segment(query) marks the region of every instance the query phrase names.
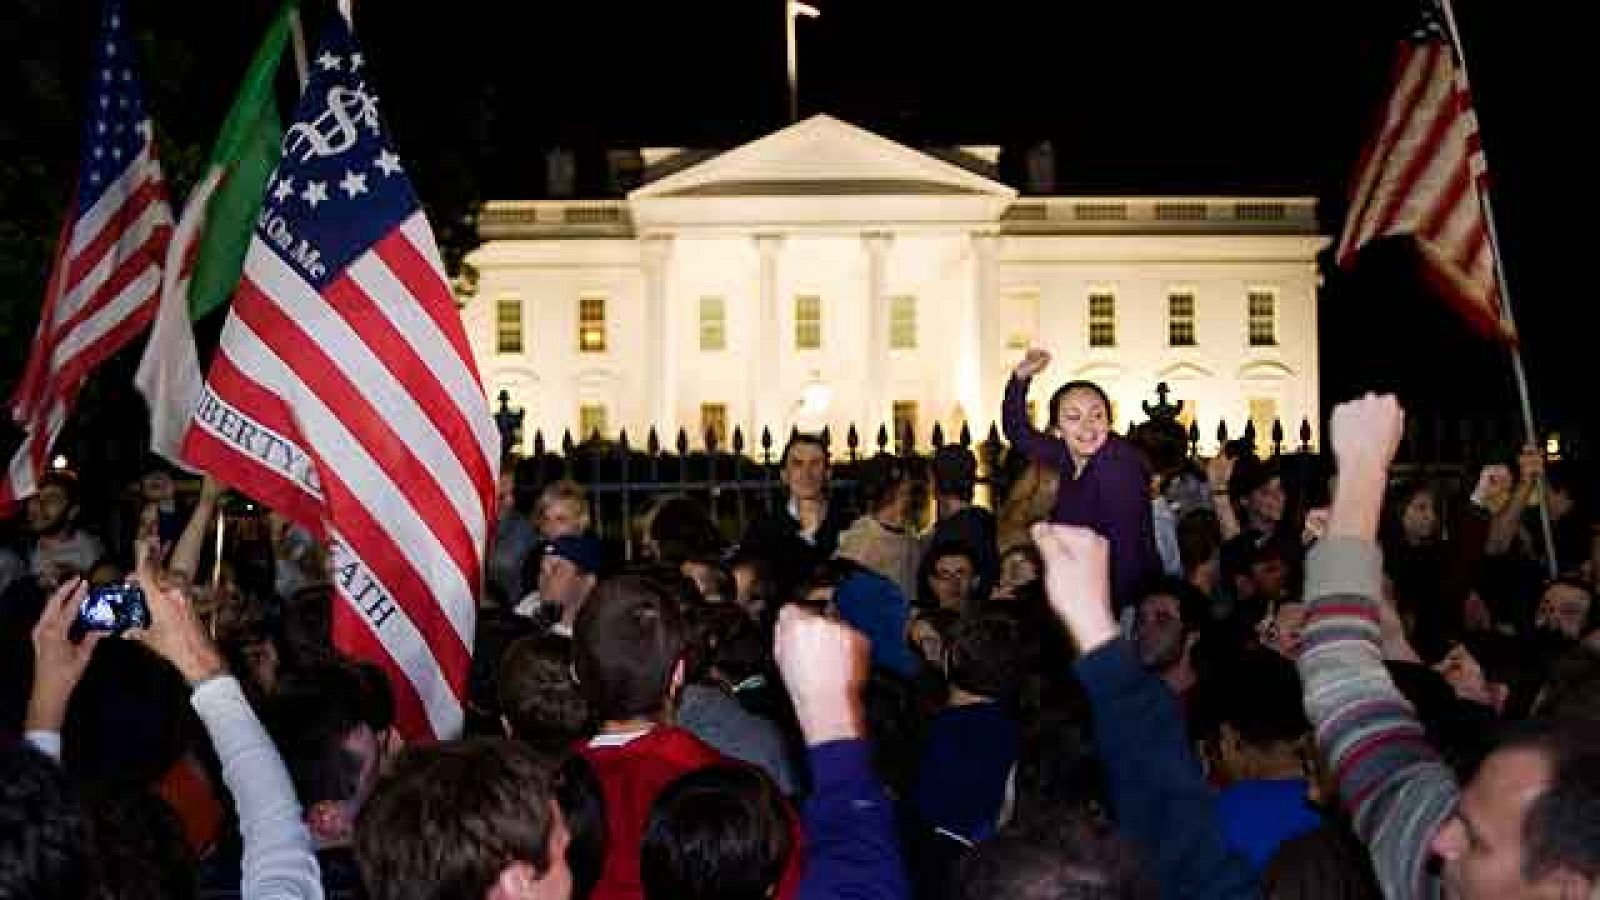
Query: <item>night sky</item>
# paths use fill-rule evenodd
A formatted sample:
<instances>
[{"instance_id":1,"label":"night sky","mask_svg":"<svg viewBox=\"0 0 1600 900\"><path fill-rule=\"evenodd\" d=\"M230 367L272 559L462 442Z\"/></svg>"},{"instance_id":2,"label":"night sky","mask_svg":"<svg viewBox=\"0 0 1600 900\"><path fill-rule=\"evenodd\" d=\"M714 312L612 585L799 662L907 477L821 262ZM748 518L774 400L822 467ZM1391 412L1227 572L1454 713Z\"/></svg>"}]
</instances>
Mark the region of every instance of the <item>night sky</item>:
<instances>
[{"instance_id":1,"label":"night sky","mask_svg":"<svg viewBox=\"0 0 1600 900\"><path fill-rule=\"evenodd\" d=\"M1342 220L1345 184L1387 82L1390 54L1408 18L1404 0L1240 0L1228 3L1047 3L998 0L975 4L881 0L813 0L824 15L800 23L802 114L824 111L912 145L1054 141L1061 192L1307 193L1321 197L1326 232L1335 234ZM445 243L464 249L471 211L481 199L539 196L545 148L558 143L579 153L580 182L598 184L606 146L728 146L784 125L783 0L509 4L471 0L426 4L356 0L356 27L401 153ZM1556 426L1593 419L1587 393L1592 371L1589 315L1572 313L1594 293L1581 231L1592 204L1591 149L1579 139L1591 114L1593 75L1573 77L1591 48L1580 32L1523 3L1458 0L1517 311L1541 417ZM1467 335L1415 279L1407 246L1375 247L1352 274L1329 271L1322 299L1323 394L1327 403L1369 387L1397 388L1416 411L1512 413L1506 354ZM228 13L209 3L129 0L129 16L154 35L145 64L158 131L205 154L273 4L242 0ZM65 189L75 149L80 87L97 3L5 0L29 14L0 50L21 50L20 75L60 79L64 105L36 99L0 114L0 136L46 158L44 174ZM330 11L331 3L307 0L308 24ZM151 55L168 69L153 73Z\"/></svg>"}]
</instances>

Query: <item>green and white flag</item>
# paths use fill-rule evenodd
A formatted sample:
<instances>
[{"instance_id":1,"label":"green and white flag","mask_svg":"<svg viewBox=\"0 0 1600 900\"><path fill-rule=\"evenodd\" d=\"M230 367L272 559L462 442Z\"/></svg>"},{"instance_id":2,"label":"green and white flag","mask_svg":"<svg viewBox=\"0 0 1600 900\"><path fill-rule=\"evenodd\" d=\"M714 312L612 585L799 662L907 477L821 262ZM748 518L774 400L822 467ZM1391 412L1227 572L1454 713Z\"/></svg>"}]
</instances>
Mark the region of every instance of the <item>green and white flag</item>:
<instances>
[{"instance_id":1,"label":"green and white flag","mask_svg":"<svg viewBox=\"0 0 1600 900\"><path fill-rule=\"evenodd\" d=\"M152 331L135 379L150 408L152 450L176 464L183 465L178 449L203 387L192 323L227 303L236 287L270 175L278 165L283 129L274 98L274 84L297 4L288 1L274 19L248 71L214 147L204 177L192 191L173 234L163 275L162 295Z\"/></svg>"}]
</instances>

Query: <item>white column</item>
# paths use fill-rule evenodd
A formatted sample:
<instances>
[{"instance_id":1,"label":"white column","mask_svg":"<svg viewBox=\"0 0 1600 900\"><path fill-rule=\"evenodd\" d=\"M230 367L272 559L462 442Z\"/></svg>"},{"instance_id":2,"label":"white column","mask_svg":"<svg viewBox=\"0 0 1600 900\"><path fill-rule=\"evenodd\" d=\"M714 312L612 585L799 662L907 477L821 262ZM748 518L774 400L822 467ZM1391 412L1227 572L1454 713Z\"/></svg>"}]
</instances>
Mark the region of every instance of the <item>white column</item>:
<instances>
[{"instance_id":1,"label":"white column","mask_svg":"<svg viewBox=\"0 0 1600 900\"><path fill-rule=\"evenodd\" d=\"M787 437L783 428L780 390L780 343L783 319L778 289L778 263L784 237L773 234L761 234L754 238L759 257L758 296L755 342L752 349L750 386L752 398L751 432L748 436L748 445L758 449L762 428L770 428L776 447Z\"/></svg>"},{"instance_id":2,"label":"white column","mask_svg":"<svg viewBox=\"0 0 1600 900\"><path fill-rule=\"evenodd\" d=\"M655 428L664 445L670 442L676 431L675 387L676 383L676 355L667 308L667 268L670 258L671 238L667 236L653 236L642 239L641 248L644 274L645 312L645 367L643 384L647 397L648 420L638 439L642 442L650 428Z\"/></svg>"},{"instance_id":3,"label":"white column","mask_svg":"<svg viewBox=\"0 0 1600 900\"><path fill-rule=\"evenodd\" d=\"M967 417L975 440L982 440L997 419L1003 385L995 375L998 363L996 359L998 318L996 279L999 236L992 233L975 233L970 236L973 281L960 314L962 330L968 337L958 350L957 363L957 396Z\"/></svg>"},{"instance_id":4,"label":"white column","mask_svg":"<svg viewBox=\"0 0 1600 900\"><path fill-rule=\"evenodd\" d=\"M888 350L889 310L885 289L887 256L893 239L888 233L874 232L861 235L862 245L867 257L867 296L864 310L867 317L865 365L865 383L861 392L862 405L858 420L858 431L864 444L873 448L878 426L890 423L890 402L888 395L889 354Z\"/></svg>"}]
</instances>

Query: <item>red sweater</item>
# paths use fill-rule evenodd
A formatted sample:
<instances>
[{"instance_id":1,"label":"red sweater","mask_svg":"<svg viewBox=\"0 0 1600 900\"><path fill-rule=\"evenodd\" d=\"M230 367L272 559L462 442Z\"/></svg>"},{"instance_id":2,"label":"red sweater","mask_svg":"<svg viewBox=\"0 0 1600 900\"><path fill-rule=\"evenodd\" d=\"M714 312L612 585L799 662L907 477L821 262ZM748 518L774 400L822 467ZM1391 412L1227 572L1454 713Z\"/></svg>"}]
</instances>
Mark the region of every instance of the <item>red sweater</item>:
<instances>
[{"instance_id":1,"label":"red sweater","mask_svg":"<svg viewBox=\"0 0 1600 900\"><path fill-rule=\"evenodd\" d=\"M578 751L593 768L602 789L607 830L606 852L601 876L590 900L642 900L643 892L640 875L640 849L653 802L660 791L680 776L714 764L743 765L725 757L686 730L672 726L661 726L620 746L595 746L584 742ZM779 889L779 897L791 896L798 879L801 852L792 853Z\"/></svg>"}]
</instances>

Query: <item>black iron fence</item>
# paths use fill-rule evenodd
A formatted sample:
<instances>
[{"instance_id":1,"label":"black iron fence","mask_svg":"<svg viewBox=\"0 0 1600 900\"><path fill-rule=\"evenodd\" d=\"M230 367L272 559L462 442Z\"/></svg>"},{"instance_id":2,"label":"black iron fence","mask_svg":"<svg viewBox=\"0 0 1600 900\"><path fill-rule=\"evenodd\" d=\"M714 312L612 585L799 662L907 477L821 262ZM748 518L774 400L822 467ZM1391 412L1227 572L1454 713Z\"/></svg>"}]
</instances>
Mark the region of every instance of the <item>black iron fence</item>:
<instances>
[{"instance_id":1,"label":"black iron fence","mask_svg":"<svg viewBox=\"0 0 1600 900\"><path fill-rule=\"evenodd\" d=\"M594 434L579 442L566 432L553 448L542 433L533 434L528 455L509 454L520 489L530 492L559 478L571 478L587 488L593 527L603 537L621 542L632 554L635 523L658 497L685 493L703 504L730 539L742 533L750 521L783 501L778 464L787 435L782 440L766 429L752 442L739 427L725 440L713 431L694 440L681 428L666 445L653 428L639 445L624 431L610 440ZM1394 474L1397 480L1423 479L1433 483L1448 509L1471 491L1470 479L1484 462L1512 461L1524 440L1514 421L1484 418L1468 419L1424 412L1411 414ZM868 443L852 425L837 446L838 437L826 429L820 434L832 457L832 488L835 499L858 509L857 474L860 462L882 452L901 458L914 473L923 474L934 451L949 440L937 423L923 444L909 431L893 437L881 426ZM1250 421L1234 432L1225 421L1216 424L1214 444L1285 459L1285 470L1315 471L1314 458L1320 453L1313 424L1306 419L1291 427L1276 419L1263 437ZM979 501L995 509L1022 468L994 426L980 440L964 425L952 440L972 451L978 462ZM1180 424L1181 404L1168 404L1163 384L1158 404L1146 404L1147 421L1129 424L1129 433L1154 427L1170 441L1176 436L1185 443L1180 453L1198 463L1203 440L1199 423ZM1593 459L1587 434L1571 433L1553 436L1552 455ZM924 478L915 509L923 525L932 514ZM506 447L515 447L519 436L502 426Z\"/></svg>"}]
</instances>

